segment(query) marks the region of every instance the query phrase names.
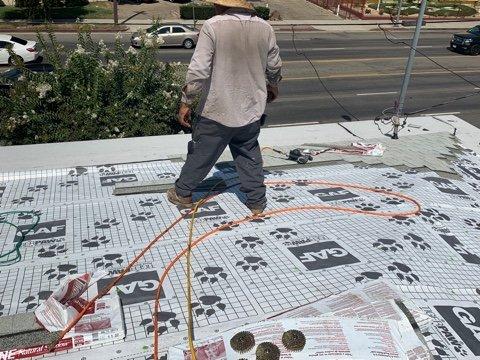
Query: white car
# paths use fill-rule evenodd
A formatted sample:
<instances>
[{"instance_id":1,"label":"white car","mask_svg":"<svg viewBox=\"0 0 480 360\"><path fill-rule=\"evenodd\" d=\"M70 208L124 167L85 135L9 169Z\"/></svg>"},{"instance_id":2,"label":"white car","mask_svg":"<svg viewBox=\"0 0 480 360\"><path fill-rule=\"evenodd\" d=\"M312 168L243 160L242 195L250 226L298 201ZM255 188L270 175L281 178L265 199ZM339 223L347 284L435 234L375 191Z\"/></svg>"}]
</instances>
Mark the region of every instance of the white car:
<instances>
[{"instance_id":1,"label":"white car","mask_svg":"<svg viewBox=\"0 0 480 360\"><path fill-rule=\"evenodd\" d=\"M11 47L12 51L17 55L25 62L29 62L36 61L40 57L40 53L37 49L37 43L34 41L29 41L13 36L0 34L0 64L12 64L13 60L8 52L8 48Z\"/></svg>"}]
</instances>

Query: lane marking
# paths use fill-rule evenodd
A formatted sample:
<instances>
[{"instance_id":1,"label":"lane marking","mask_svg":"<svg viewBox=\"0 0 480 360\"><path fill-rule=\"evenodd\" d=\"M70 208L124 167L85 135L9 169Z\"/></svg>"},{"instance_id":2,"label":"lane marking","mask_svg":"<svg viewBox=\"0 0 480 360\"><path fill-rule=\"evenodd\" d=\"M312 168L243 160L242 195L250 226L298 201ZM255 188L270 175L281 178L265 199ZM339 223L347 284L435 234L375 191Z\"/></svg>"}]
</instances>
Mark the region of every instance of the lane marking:
<instances>
[{"instance_id":1,"label":"lane marking","mask_svg":"<svg viewBox=\"0 0 480 360\"><path fill-rule=\"evenodd\" d=\"M321 75L320 77L323 79L348 78L357 77L388 77L405 75L403 71L399 72L377 73L372 72L370 73L351 73L332 75ZM314 76L310 76L308 77L284 77L281 81L291 81L314 80L319 80ZM444 71L440 70L438 71L412 72L413 75L449 75ZM480 73L480 69L475 70L455 70L455 72L460 73Z\"/></svg>"},{"instance_id":2,"label":"lane marking","mask_svg":"<svg viewBox=\"0 0 480 360\"><path fill-rule=\"evenodd\" d=\"M377 92L367 93L363 93L355 94L358 96L367 96L382 95L395 94L398 92L396 91L390 91L388 92Z\"/></svg>"},{"instance_id":3,"label":"lane marking","mask_svg":"<svg viewBox=\"0 0 480 360\"><path fill-rule=\"evenodd\" d=\"M338 59L332 59L310 60L314 63L328 63L351 62L360 62L377 61L406 60L406 57L376 57L372 58L360 58ZM458 59L458 55L454 54L453 55L431 56L432 59L446 59L453 58ZM293 63L302 63L306 60L289 60L283 62L284 64ZM417 61L421 59L420 57Z\"/></svg>"}]
</instances>

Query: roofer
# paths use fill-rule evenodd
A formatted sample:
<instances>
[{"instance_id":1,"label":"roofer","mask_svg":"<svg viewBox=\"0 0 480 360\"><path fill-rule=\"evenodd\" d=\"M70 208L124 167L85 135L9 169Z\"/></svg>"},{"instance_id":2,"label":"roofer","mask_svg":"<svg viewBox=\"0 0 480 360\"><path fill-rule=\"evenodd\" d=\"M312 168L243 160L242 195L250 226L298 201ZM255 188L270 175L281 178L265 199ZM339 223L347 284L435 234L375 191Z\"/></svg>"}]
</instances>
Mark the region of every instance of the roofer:
<instances>
[{"instance_id":1,"label":"roofer","mask_svg":"<svg viewBox=\"0 0 480 360\"><path fill-rule=\"evenodd\" d=\"M206 177L228 144L232 154L241 184L241 190L246 194L247 200L246 205L255 215L263 212L266 206L266 189L264 184L263 163L258 140L260 129L260 120L267 104L278 97L278 84L281 79L281 60L273 29L267 22L256 16L252 6L245 0L208 0L214 4L216 16L206 21L202 27L197 45L188 69L178 119L182 126L191 127L191 106L197 96L201 94L197 111L199 118L192 126L192 139L188 144L188 156L175 186L166 193L170 202L188 207L192 206L192 193L200 182Z\"/></svg>"}]
</instances>

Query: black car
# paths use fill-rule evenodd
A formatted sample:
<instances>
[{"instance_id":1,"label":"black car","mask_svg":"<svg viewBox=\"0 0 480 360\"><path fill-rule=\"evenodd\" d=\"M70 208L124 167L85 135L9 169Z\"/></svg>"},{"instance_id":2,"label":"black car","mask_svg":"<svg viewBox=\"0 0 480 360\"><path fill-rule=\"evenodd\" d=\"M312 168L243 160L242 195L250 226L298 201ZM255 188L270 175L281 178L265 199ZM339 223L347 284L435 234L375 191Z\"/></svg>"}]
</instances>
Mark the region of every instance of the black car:
<instances>
[{"instance_id":1,"label":"black car","mask_svg":"<svg viewBox=\"0 0 480 360\"><path fill-rule=\"evenodd\" d=\"M22 74L24 70L21 68L13 68L6 71L0 75L0 91L4 92L8 92L12 87L14 82L18 80ZM37 73L48 73L53 72L54 68L52 64L38 64L35 63L31 64L25 64L24 67L29 71Z\"/></svg>"},{"instance_id":2,"label":"black car","mask_svg":"<svg viewBox=\"0 0 480 360\"><path fill-rule=\"evenodd\" d=\"M480 55L480 25L478 25L468 30L466 34L454 34L451 40L450 45L451 50L465 53L473 55Z\"/></svg>"}]
</instances>

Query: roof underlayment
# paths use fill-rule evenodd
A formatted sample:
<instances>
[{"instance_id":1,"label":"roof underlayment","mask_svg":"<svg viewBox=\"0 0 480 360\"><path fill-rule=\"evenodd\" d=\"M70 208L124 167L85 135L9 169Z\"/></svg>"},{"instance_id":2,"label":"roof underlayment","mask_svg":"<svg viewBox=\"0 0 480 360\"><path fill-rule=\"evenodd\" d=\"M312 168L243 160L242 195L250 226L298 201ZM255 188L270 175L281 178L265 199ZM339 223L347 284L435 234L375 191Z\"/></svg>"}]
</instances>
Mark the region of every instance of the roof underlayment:
<instances>
[{"instance_id":1,"label":"roof underlayment","mask_svg":"<svg viewBox=\"0 0 480 360\"><path fill-rule=\"evenodd\" d=\"M426 338L435 359L480 359L480 304L479 276L480 270L480 157L472 151L459 148L451 136L439 133L426 134L408 137L410 151L396 151L401 163L378 163L378 158L364 157L350 162L314 164L308 167L278 168L266 171L268 210L314 205L339 206L374 212L408 211L413 205L398 197L347 187L354 184L406 194L420 203L422 210L419 216L388 218L326 210L296 211L253 220L227 229L197 246L192 252L194 319L196 338L212 336L218 332L347 290L361 283L380 278L393 282L435 321ZM33 311L67 275L105 269L112 279L153 238L179 216L179 209L167 202L164 193L112 196L114 185L119 182L147 182L161 179L172 180L178 176L182 162L161 160L124 164L3 172L0 176L0 211L17 210L36 210L40 216L40 223L21 248L21 262L0 268L0 316ZM52 354L58 359L149 359L151 354L154 288L141 285L145 281L157 281L170 260L185 247L188 234L188 220L178 225L147 254L121 284L130 291L121 295L127 334L125 340L98 348ZM187 332L185 299L186 267L183 259L169 273L161 302L160 345L163 353L172 345L183 343ZM195 225L195 237L221 225L248 215L239 189L237 185L200 207ZM18 238L13 228L0 223L0 249L2 253L10 249ZM229 185L237 182L235 170L229 166L213 170L210 176L221 178ZM25 226L31 223L32 216L14 215L9 219ZM305 261L305 252L328 255ZM328 249L341 249L342 256L332 256ZM319 181L341 183L345 185L321 185ZM92 297L98 289L94 286L87 291Z\"/></svg>"}]
</instances>

